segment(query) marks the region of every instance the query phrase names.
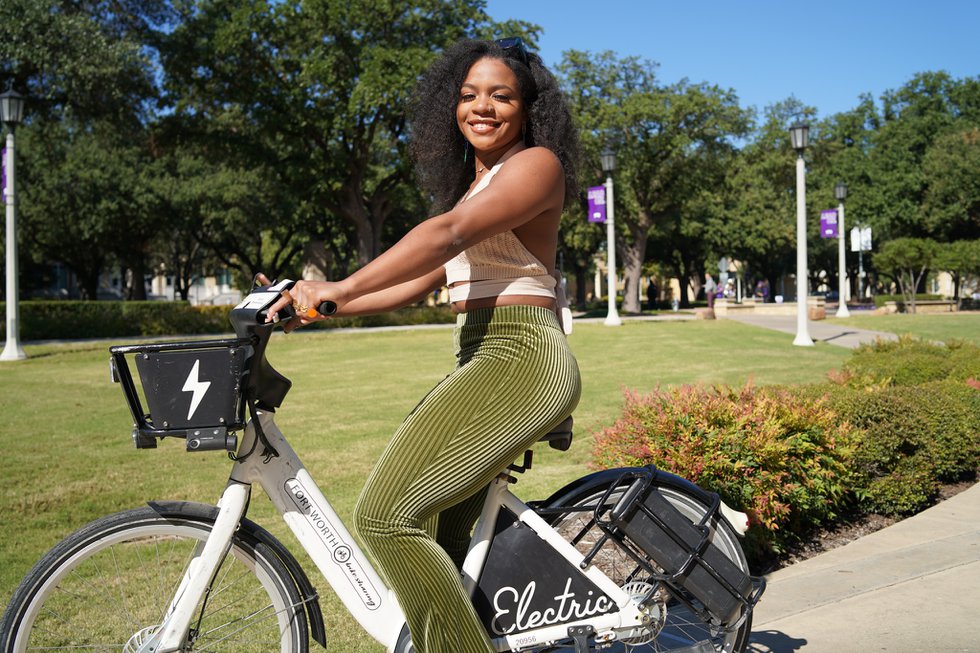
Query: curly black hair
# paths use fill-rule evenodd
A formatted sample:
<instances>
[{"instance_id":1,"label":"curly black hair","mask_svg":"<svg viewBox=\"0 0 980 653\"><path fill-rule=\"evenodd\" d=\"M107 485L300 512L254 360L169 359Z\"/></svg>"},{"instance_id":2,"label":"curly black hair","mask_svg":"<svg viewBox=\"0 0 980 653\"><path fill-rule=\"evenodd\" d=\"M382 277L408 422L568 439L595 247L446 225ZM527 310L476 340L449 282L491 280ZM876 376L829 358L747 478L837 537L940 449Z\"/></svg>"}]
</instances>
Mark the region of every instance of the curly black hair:
<instances>
[{"instance_id":1,"label":"curly black hair","mask_svg":"<svg viewBox=\"0 0 980 653\"><path fill-rule=\"evenodd\" d=\"M576 164L578 160L578 136L558 82L535 53L527 52L527 64L508 55L497 42L466 39L453 44L425 72L416 87L410 112L411 132L410 151L422 189L431 198L435 212L449 211L466 191L475 176L474 164L465 160L467 143L457 125L456 112L461 87L471 66L482 58L494 58L502 61L515 73L528 116L524 143L546 147L556 155L564 169L566 205L577 195Z\"/></svg>"}]
</instances>

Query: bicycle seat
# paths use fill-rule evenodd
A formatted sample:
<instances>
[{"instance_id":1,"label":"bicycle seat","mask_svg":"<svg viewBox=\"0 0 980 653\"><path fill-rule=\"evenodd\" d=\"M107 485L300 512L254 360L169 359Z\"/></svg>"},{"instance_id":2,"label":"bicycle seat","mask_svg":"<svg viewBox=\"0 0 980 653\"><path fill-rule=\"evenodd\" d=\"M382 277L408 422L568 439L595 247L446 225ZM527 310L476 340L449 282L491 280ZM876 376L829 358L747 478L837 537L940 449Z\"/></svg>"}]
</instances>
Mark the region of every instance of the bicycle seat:
<instances>
[{"instance_id":1,"label":"bicycle seat","mask_svg":"<svg viewBox=\"0 0 980 653\"><path fill-rule=\"evenodd\" d=\"M572 426L573 428L573 417L571 415L539 439L542 442L548 442L551 447L560 451L566 451L570 448L573 437Z\"/></svg>"}]
</instances>

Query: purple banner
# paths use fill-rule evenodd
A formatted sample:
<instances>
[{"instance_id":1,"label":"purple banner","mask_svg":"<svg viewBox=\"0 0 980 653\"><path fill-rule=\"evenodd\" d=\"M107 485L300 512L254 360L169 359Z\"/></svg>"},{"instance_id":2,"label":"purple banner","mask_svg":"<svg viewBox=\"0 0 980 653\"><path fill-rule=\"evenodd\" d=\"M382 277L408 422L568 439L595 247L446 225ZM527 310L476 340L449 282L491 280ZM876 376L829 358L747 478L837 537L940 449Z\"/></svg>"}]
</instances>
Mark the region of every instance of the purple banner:
<instances>
[{"instance_id":1,"label":"purple banner","mask_svg":"<svg viewBox=\"0 0 980 653\"><path fill-rule=\"evenodd\" d=\"M2 181L2 185L0 185L0 197L5 205L6 201L6 195L7 185L6 168L7 164L6 147L0 149L0 160L2 160L0 167L2 167L2 175L0 175L0 181Z\"/></svg>"},{"instance_id":2,"label":"purple banner","mask_svg":"<svg viewBox=\"0 0 980 653\"><path fill-rule=\"evenodd\" d=\"M820 236L823 238L838 238L838 227L837 212L836 208L831 210L825 210L821 211L820 224Z\"/></svg>"},{"instance_id":3,"label":"purple banner","mask_svg":"<svg viewBox=\"0 0 980 653\"><path fill-rule=\"evenodd\" d=\"M588 198L588 221L594 223L606 223L606 199L604 186L588 187L587 200Z\"/></svg>"}]
</instances>

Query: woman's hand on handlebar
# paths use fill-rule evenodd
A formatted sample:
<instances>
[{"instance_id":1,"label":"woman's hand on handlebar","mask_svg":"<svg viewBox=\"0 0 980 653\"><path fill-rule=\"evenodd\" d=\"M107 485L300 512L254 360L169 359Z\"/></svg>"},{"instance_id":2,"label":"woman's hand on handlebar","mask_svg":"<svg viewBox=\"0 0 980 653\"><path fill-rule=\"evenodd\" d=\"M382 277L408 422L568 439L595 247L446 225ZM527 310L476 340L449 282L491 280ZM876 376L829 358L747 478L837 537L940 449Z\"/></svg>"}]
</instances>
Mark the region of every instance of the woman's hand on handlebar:
<instances>
[{"instance_id":1,"label":"woman's hand on handlebar","mask_svg":"<svg viewBox=\"0 0 980 653\"><path fill-rule=\"evenodd\" d=\"M290 289L282 291L280 298L270 306L267 313L266 322L271 322L276 314L285 309L295 315L283 325L284 331L288 332L305 325L328 318L336 313L342 303L340 299L342 294L337 283L331 282L301 280L296 282ZM264 274L260 273L255 277L260 284L269 285L270 281Z\"/></svg>"}]
</instances>

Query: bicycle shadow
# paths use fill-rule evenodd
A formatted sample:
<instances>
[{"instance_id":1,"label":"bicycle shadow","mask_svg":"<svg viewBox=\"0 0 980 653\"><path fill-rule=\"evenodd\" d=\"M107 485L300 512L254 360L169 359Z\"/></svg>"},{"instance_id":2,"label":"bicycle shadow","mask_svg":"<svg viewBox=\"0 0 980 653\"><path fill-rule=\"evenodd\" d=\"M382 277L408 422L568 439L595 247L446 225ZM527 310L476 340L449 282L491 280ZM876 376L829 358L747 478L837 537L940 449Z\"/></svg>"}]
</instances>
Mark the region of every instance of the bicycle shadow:
<instances>
[{"instance_id":1,"label":"bicycle shadow","mask_svg":"<svg viewBox=\"0 0 980 653\"><path fill-rule=\"evenodd\" d=\"M750 636L749 641L743 653L795 653L802 650L808 642L806 639L792 637L780 631L770 630L766 631L753 631ZM645 649L645 646L634 650L618 643L602 650L612 653L629 653L629 651ZM570 647L563 647L555 649L549 649L549 653L573 653L574 649Z\"/></svg>"},{"instance_id":2,"label":"bicycle shadow","mask_svg":"<svg viewBox=\"0 0 980 653\"><path fill-rule=\"evenodd\" d=\"M796 638L780 631L772 630L754 631L751 633L748 645L745 649L746 653L795 653L801 650L807 644L807 640L802 638Z\"/></svg>"}]
</instances>

